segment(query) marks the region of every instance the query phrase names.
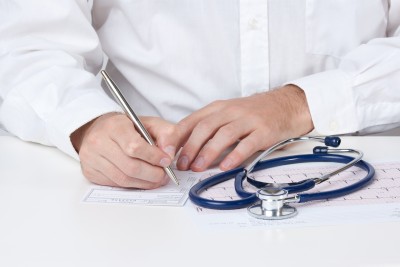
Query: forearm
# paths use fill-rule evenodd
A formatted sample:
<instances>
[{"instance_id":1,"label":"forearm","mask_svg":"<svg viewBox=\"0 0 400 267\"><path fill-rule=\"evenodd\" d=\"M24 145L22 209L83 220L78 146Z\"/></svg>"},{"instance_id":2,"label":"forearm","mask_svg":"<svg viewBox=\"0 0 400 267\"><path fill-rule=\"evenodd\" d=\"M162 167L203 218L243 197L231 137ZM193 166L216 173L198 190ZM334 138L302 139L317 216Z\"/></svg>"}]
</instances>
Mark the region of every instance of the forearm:
<instances>
[{"instance_id":1,"label":"forearm","mask_svg":"<svg viewBox=\"0 0 400 267\"><path fill-rule=\"evenodd\" d=\"M102 54L96 34L90 24L90 9L79 1L51 1L31 2L11 0L5 8L0 9L0 77L2 81L0 92L2 103L0 107L0 119L5 128L22 139L56 146L71 155L77 156L69 141L69 135L77 128L94 118L104 113L115 110L117 106L105 95L96 79L94 74L101 67L102 59ZM47 14L50 9L52 15Z\"/></svg>"}]
</instances>

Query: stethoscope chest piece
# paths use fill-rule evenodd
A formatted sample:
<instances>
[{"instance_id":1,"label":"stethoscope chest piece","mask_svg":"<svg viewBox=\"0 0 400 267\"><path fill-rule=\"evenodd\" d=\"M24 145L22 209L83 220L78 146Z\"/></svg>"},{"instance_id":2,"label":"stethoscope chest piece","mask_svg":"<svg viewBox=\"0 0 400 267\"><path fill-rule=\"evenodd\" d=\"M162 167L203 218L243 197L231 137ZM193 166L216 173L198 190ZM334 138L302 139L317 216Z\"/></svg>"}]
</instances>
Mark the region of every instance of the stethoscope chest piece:
<instances>
[{"instance_id":1,"label":"stethoscope chest piece","mask_svg":"<svg viewBox=\"0 0 400 267\"><path fill-rule=\"evenodd\" d=\"M297 209L285 204L285 201L288 195L288 191L280 188L269 187L258 190L256 194L261 201L247 208L249 214L254 217L258 219L271 220L275 220L286 219L295 216L297 213Z\"/></svg>"}]
</instances>

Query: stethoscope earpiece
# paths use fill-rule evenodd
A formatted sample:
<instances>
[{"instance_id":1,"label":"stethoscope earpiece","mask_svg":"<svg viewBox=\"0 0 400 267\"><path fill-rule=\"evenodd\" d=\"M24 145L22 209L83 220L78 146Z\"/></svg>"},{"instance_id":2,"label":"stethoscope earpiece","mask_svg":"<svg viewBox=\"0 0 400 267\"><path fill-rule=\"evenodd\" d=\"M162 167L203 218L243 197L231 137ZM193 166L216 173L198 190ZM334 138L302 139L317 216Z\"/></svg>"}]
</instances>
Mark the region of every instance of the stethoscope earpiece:
<instances>
[{"instance_id":1,"label":"stethoscope earpiece","mask_svg":"<svg viewBox=\"0 0 400 267\"><path fill-rule=\"evenodd\" d=\"M335 136L326 136L324 139L324 143L326 146L333 147L338 147L341 143L341 139L339 137Z\"/></svg>"}]
</instances>

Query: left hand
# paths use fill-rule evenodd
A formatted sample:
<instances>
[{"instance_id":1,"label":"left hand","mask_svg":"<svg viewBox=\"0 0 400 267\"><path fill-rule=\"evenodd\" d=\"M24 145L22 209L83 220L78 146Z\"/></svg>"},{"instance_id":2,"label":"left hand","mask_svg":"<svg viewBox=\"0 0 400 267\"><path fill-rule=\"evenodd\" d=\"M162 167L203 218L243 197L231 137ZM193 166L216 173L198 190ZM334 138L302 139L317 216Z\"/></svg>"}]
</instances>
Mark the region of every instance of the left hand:
<instances>
[{"instance_id":1,"label":"left hand","mask_svg":"<svg viewBox=\"0 0 400 267\"><path fill-rule=\"evenodd\" d=\"M186 142L183 147L177 162L178 169L185 170L204 171L230 146L237 143L236 147L223 159L219 165L220 169L226 171L239 165L257 151L263 150L284 139L298 136L308 133L314 128L304 92L298 87L294 85L287 85L278 89L241 98L216 101L193 113L179 122L179 126L184 129Z\"/></svg>"}]
</instances>

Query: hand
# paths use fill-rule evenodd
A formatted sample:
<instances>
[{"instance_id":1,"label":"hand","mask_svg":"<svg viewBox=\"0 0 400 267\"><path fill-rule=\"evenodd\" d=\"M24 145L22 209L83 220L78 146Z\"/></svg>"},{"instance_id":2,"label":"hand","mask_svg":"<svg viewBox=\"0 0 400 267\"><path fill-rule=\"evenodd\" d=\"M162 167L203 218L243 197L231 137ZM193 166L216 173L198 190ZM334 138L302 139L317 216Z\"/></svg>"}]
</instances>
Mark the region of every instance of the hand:
<instances>
[{"instance_id":1,"label":"hand","mask_svg":"<svg viewBox=\"0 0 400 267\"><path fill-rule=\"evenodd\" d=\"M179 124L185 131L183 138L187 140L182 149L177 164L178 169L183 170L191 169L195 171L202 171L209 167L227 148L236 143L236 147L219 163L220 170L228 170L236 167L258 150L263 150L284 139L299 136L309 132L314 128L304 93L298 86L288 85L275 90L237 99L216 101L195 112L182 120Z\"/></svg>"},{"instance_id":2,"label":"hand","mask_svg":"<svg viewBox=\"0 0 400 267\"><path fill-rule=\"evenodd\" d=\"M136 130L132 122L125 115L117 113L112 113L101 116L85 125L80 128L71 135L71 140L75 148L79 153L82 171L86 178L94 183L104 185L135 188L150 189L159 187L168 183L170 179L165 173L162 167L166 167L170 165L175 155L177 145L180 140L180 135L177 126L169 123L159 118L149 117L142 118L142 122L156 142L158 146L153 146L147 143Z\"/></svg>"}]
</instances>

